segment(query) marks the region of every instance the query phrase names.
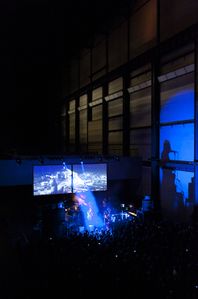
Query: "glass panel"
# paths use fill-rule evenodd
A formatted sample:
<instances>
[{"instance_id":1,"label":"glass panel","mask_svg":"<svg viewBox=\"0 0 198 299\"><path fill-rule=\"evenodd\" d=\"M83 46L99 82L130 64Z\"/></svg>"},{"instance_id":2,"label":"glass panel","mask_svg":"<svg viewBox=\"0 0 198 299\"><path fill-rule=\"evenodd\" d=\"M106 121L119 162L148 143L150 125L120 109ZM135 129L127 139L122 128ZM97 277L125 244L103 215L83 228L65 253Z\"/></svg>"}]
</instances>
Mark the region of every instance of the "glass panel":
<instances>
[{"instance_id":1,"label":"glass panel","mask_svg":"<svg viewBox=\"0 0 198 299\"><path fill-rule=\"evenodd\" d=\"M100 120L96 120L98 121L92 121L88 123L88 142L90 143L101 142L102 144L102 121Z\"/></svg>"},{"instance_id":2,"label":"glass panel","mask_svg":"<svg viewBox=\"0 0 198 299\"><path fill-rule=\"evenodd\" d=\"M99 106L94 106L92 109L92 120L95 120L102 119L102 105L97 105Z\"/></svg>"},{"instance_id":3,"label":"glass panel","mask_svg":"<svg viewBox=\"0 0 198 299\"><path fill-rule=\"evenodd\" d=\"M123 88L123 80L121 76L120 78L118 78L115 80L109 83L109 94L112 94L117 92L118 91L122 90Z\"/></svg>"},{"instance_id":4,"label":"glass panel","mask_svg":"<svg viewBox=\"0 0 198 299\"><path fill-rule=\"evenodd\" d=\"M75 143L75 113L71 114L69 116L69 137L70 143Z\"/></svg>"},{"instance_id":5,"label":"glass panel","mask_svg":"<svg viewBox=\"0 0 198 299\"><path fill-rule=\"evenodd\" d=\"M122 145L109 145L108 147L108 151L109 155L122 155L123 154Z\"/></svg>"},{"instance_id":6,"label":"glass panel","mask_svg":"<svg viewBox=\"0 0 198 299\"><path fill-rule=\"evenodd\" d=\"M151 64L149 63L137 69L133 70L130 74L131 77L134 77L139 75L143 73L144 72L148 73L147 72L151 69Z\"/></svg>"},{"instance_id":7,"label":"glass panel","mask_svg":"<svg viewBox=\"0 0 198 299\"><path fill-rule=\"evenodd\" d=\"M79 106L82 106L87 105L87 94L84 95L79 98Z\"/></svg>"},{"instance_id":8,"label":"glass panel","mask_svg":"<svg viewBox=\"0 0 198 299\"><path fill-rule=\"evenodd\" d=\"M161 105L160 118L160 122L168 122L184 120L194 119L194 85L193 83L194 77L193 73L187 75L170 80L165 82L161 84Z\"/></svg>"},{"instance_id":9,"label":"glass panel","mask_svg":"<svg viewBox=\"0 0 198 299\"><path fill-rule=\"evenodd\" d=\"M151 125L151 88L147 88L145 89L131 94L130 107L130 127L140 127L144 126Z\"/></svg>"},{"instance_id":10,"label":"glass panel","mask_svg":"<svg viewBox=\"0 0 198 299\"><path fill-rule=\"evenodd\" d=\"M118 115L123 114L123 100L122 98L118 98L120 99L113 100L109 102L108 103L108 115L109 117Z\"/></svg>"},{"instance_id":11,"label":"glass panel","mask_svg":"<svg viewBox=\"0 0 198 299\"><path fill-rule=\"evenodd\" d=\"M145 129L131 130L130 135L130 152L131 156L137 156L141 157L143 161L149 160L151 157L151 129L149 128L147 129Z\"/></svg>"},{"instance_id":12,"label":"glass panel","mask_svg":"<svg viewBox=\"0 0 198 299\"><path fill-rule=\"evenodd\" d=\"M115 132L109 132L108 137L108 153L111 154L116 154L121 155L122 153L123 133L122 131L119 131Z\"/></svg>"},{"instance_id":13,"label":"glass panel","mask_svg":"<svg viewBox=\"0 0 198 299\"><path fill-rule=\"evenodd\" d=\"M161 74L163 74L168 73L183 67L189 65L193 64L194 62L194 53L191 53L181 57L174 60L173 59L174 54L178 56L181 56L181 53L178 53L178 50L176 53L172 52L162 58L162 63L167 59L172 60L172 61L166 64L162 65L161 70ZM181 50L183 48L180 48L180 52ZM187 51L189 51L188 49Z\"/></svg>"},{"instance_id":14,"label":"glass panel","mask_svg":"<svg viewBox=\"0 0 198 299\"><path fill-rule=\"evenodd\" d=\"M87 109L80 111L79 115L80 121L79 132L80 134L79 133L80 137L79 135L80 139L80 143L87 143Z\"/></svg>"},{"instance_id":15,"label":"glass panel","mask_svg":"<svg viewBox=\"0 0 198 299\"><path fill-rule=\"evenodd\" d=\"M191 123L189 124L174 125L168 126L162 126L160 129L160 153L161 159L166 161L169 160L194 161L194 124Z\"/></svg>"},{"instance_id":16,"label":"glass panel","mask_svg":"<svg viewBox=\"0 0 198 299\"><path fill-rule=\"evenodd\" d=\"M76 104L75 100L73 100L69 102L69 110L74 110L76 105Z\"/></svg>"},{"instance_id":17,"label":"glass panel","mask_svg":"<svg viewBox=\"0 0 198 299\"><path fill-rule=\"evenodd\" d=\"M96 100L97 99L102 98L102 87L100 87L98 88L93 90L92 93L92 101Z\"/></svg>"},{"instance_id":18,"label":"glass panel","mask_svg":"<svg viewBox=\"0 0 198 299\"><path fill-rule=\"evenodd\" d=\"M91 55L89 50L86 54L81 57L80 62L80 87L84 86L85 85L90 83L90 71Z\"/></svg>"},{"instance_id":19,"label":"glass panel","mask_svg":"<svg viewBox=\"0 0 198 299\"><path fill-rule=\"evenodd\" d=\"M88 145L88 152L91 154L101 154L102 152L102 146L101 142L99 143L92 143Z\"/></svg>"},{"instance_id":20,"label":"glass panel","mask_svg":"<svg viewBox=\"0 0 198 299\"><path fill-rule=\"evenodd\" d=\"M156 0L149 0L151 1L146 1L146 2L141 8L136 10L133 14L130 19L130 58L132 58L137 55L143 52L150 47L154 45L155 40L156 36L156 15L157 17L156 9L157 5L156 4Z\"/></svg>"},{"instance_id":21,"label":"glass panel","mask_svg":"<svg viewBox=\"0 0 198 299\"><path fill-rule=\"evenodd\" d=\"M198 2L195 0L188 1L186 0L173 1L171 0L160 0L160 34L161 40L163 40L167 39L184 30L192 25L197 23L198 7Z\"/></svg>"},{"instance_id":22,"label":"glass panel","mask_svg":"<svg viewBox=\"0 0 198 299\"><path fill-rule=\"evenodd\" d=\"M127 27L127 21L125 21L118 27L110 33L109 38L109 47L108 51L109 65L109 70L111 70L127 62L127 32L128 34Z\"/></svg>"},{"instance_id":23,"label":"glass panel","mask_svg":"<svg viewBox=\"0 0 198 299\"><path fill-rule=\"evenodd\" d=\"M118 130L122 129L123 124L122 123L122 117L114 117L116 118L109 119L109 130Z\"/></svg>"},{"instance_id":24,"label":"glass panel","mask_svg":"<svg viewBox=\"0 0 198 299\"><path fill-rule=\"evenodd\" d=\"M134 86L138 84L140 84L147 81L151 80L151 73L150 71L145 73L144 73L138 76L132 78L130 82L130 86Z\"/></svg>"},{"instance_id":25,"label":"glass panel","mask_svg":"<svg viewBox=\"0 0 198 299\"><path fill-rule=\"evenodd\" d=\"M106 62L105 57L106 59L106 40L104 40L102 41L93 47L92 56L92 62L93 72L95 72L101 69L101 68L105 66Z\"/></svg>"},{"instance_id":26,"label":"glass panel","mask_svg":"<svg viewBox=\"0 0 198 299\"><path fill-rule=\"evenodd\" d=\"M109 132L108 137L109 137L108 141L110 141L107 143L112 144L122 144L122 131L119 131L115 132Z\"/></svg>"},{"instance_id":27,"label":"glass panel","mask_svg":"<svg viewBox=\"0 0 198 299\"><path fill-rule=\"evenodd\" d=\"M69 88L69 93L73 93L75 91L79 89L79 60L75 59L71 60L69 67L69 83L70 81Z\"/></svg>"}]
</instances>

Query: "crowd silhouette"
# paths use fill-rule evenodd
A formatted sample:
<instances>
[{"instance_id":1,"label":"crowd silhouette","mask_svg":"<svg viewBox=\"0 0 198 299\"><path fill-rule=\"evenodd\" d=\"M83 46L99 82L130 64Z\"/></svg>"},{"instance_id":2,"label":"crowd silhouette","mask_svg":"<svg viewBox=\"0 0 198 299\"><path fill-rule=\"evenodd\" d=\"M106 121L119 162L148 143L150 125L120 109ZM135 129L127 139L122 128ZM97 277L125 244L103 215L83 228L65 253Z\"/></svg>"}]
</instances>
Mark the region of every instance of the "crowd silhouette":
<instances>
[{"instance_id":1,"label":"crowd silhouette","mask_svg":"<svg viewBox=\"0 0 198 299\"><path fill-rule=\"evenodd\" d=\"M119 223L111 230L103 230L92 232L73 232L68 235L57 238L53 235L47 238L37 234L27 237L23 236L14 244L5 249L8 258L4 260L3 274L1 278L1 283L5 290L3 298L21 298L30 299L39 297L44 298L69 298L70 294L75 298L84 298L105 297L136 298L183 299L196 299L198 295L198 227L197 223L191 221L183 223L170 222L164 219L157 219L150 217L144 217L144 221L132 221Z\"/></svg>"}]
</instances>

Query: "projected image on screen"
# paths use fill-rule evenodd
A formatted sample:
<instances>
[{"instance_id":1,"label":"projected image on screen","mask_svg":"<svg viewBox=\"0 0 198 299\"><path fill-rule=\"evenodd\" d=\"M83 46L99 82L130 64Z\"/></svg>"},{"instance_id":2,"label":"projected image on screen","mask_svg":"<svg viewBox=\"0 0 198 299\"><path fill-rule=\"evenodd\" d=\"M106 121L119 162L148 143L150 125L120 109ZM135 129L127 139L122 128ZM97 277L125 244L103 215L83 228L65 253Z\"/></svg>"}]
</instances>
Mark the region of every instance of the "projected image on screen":
<instances>
[{"instance_id":1,"label":"projected image on screen","mask_svg":"<svg viewBox=\"0 0 198 299\"><path fill-rule=\"evenodd\" d=\"M82 163L78 165L73 165L73 191L74 193L90 191L106 191L107 189L107 165L105 164L84 164Z\"/></svg>"},{"instance_id":2,"label":"projected image on screen","mask_svg":"<svg viewBox=\"0 0 198 299\"><path fill-rule=\"evenodd\" d=\"M71 165L67 166L63 164L64 165L52 165L38 166L34 166L33 171L33 195L36 196L44 195L59 194L71 193L72 192L71 185Z\"/></svg>"}]
</instances>

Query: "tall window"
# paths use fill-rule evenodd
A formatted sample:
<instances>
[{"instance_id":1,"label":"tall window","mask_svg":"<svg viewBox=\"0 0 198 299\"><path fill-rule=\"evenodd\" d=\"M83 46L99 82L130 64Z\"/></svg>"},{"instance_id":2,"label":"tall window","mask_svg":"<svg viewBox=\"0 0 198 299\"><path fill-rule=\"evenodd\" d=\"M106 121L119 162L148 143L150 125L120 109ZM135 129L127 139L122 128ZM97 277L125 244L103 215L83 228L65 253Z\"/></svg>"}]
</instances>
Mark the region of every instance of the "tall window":
<instances>
[{"instance_id":1,"label":"tall window","mask_svg":"<svg viewBox=\"0 0 198 299\"><path fill-rule=\"evenodd\" d=\"M168 63L164 64L161 68L161 73L158 79L161 86L160 109L160 153L161 169L160 173L161 187L161 201L163 210L168 212L168 214L176 214L184 219L191 211L194 200L194 166L192 162L194 162L194 54L189 54L179 59L175 59Z\"/></svg>"},{"instance_id":2,"label":"tall window","mask_svg":"<svg viewBox=\"0 0 198 299\"><path fill-rule=\"evenodd\" d=\"M62 108L61 115L61 122L62 138L62 147L64 153L66 150L66 108L65 104Z\"/></svg>"},{"instance_id":3,"label":"tall window","mask_svg":"<svg viewBox=\"0 0 198 299\"><path fill-rule=\"evenodd\" d=\"M75 113L76 103L74 99L70 101L69 104L68 117L69 115L69 146L70 152L75 152L75 136L76 138L75 131L75 127L76 115Z\"/></svg>"},{"instance_id":4,"label":"tall window","mask_svg":"<svg viewBox=\"0 0 198 299\"><path fill-rule=\"evenodd\" d=\"M88 123L88 151L91 153L101 154L102 152L102 101L103 103L102 94L102 86L98 88L93 90L92 93L92 100L89 104L89 109L91 109L91 118Z\"/></svg>"},{"instance_id":5,"label":"tall window","mask_svg":"<svg viewBox=\"0 0 198 299\"><path fill-rule=\"evenodd\" d=\"M151 86L151 73L152 72L148 71L149 66L146 66L143 70L139 70L139 75L137 71L131 74L131 82L130 87L128 90L130 94L130 154L133 156L139 156L143 161L147 161L151 159Z\"/></svg>"},{"instance_id":6,"label":"tall window","mask_svg":"<svg viewBox=\"0 0 198 299\"><path fill-rule=\"evenodd\" d=\"M170 160L193 161L194 159L194 81L193 83L194 77L193 72L188 74L184 74L183 76L174 78L170 80L161 83L161 94L160 117L160 152L162 153L165 141L169 141L171 147Z\"/></svg>"},{"instance_id":7,"label":"tall window","mask_svg":"<svg viewBox=\"0 0 198 299\"><path fill-rule=\"evenodd\" d=\"M121 77L109 83L108 90L108 94L109 94L105 99L108 103L108 136L108 153L111 154L122 155L123 151L123 80Z\"/></svg>"},{"instance_id":8,"label":"tall window","mask_svg":"<svg viewBox=\"0 0 198 299\"><path fill-rule=\"evenodd\" d=\"M148 64L139 69L135 70L131 73L130 87L128 89L130 96L130 155L132 156L139 157L142 161L142 168L140 185L138 190L138 194L142 199L146 195L151 195L151 168L150 164L151 156L151 74L150 70L151 66Z\"/></svg>"},{"instance_id":9,"label":"tall window","mask_svg":"<svg viewBox=\"0 0 198 299\"><path fill-rule=\"evenodd\" d=\"M86 95L82 95L79 100L79 108L78 106L79 114L79 141L80 151L83 152L87 152L87 130L88 132L87 125L87 95L85 94Z\"/></svg>"}]
</instances>

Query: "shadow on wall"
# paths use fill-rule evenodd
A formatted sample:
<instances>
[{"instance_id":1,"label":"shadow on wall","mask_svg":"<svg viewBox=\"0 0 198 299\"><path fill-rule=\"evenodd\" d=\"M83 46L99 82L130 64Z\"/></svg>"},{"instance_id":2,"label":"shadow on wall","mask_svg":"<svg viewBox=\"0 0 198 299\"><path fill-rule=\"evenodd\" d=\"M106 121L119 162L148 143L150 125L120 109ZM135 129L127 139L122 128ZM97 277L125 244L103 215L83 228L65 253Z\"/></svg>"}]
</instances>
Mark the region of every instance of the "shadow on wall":
<instances>
[{"instance_id":1,"label":"shadow on wall","mask_svg":"<svg viewBox=\"0 0 198 299\"><path fill-rule=\"evenodd\" d=\"M167 217L176 217L176 220L180 220L182 221L188 220L192 213L194 204L194 173L180 170L173 168L168 167L167 163L170 161L170 153L174 152L171 147L169 140L165 140L163 145L163 149L161 155L161 168L160 177L161 183L160 188L161 203L162 213Z\"/></svg>"}]
</instances>

